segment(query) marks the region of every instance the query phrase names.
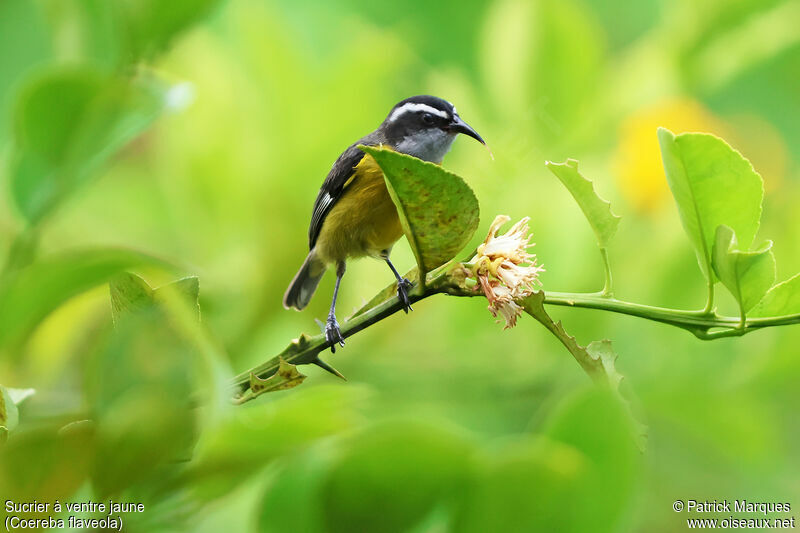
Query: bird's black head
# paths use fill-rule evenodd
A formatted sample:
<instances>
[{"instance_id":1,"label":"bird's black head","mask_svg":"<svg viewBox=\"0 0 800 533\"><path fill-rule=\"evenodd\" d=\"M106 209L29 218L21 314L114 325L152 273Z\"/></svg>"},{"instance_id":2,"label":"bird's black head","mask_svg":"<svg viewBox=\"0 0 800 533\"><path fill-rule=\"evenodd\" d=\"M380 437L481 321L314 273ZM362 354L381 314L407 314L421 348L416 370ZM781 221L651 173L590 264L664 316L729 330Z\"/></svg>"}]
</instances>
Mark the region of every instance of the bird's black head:
<instances>
[{"instance_id":1,"label":"bird's black head","mask_svg":"<svg viewBox=\"0 0 800 533\"><path fill-rule=\"evenodd\" d=\"M480 142L486 144L479 134L459 117L455 107L450 102L434 96L420 95L402 100L394 106L380 128L388 143L397 150L429 161L440 162L450 147L457 134L462 133L474 138Z\"/></svg>"}]
</instances>

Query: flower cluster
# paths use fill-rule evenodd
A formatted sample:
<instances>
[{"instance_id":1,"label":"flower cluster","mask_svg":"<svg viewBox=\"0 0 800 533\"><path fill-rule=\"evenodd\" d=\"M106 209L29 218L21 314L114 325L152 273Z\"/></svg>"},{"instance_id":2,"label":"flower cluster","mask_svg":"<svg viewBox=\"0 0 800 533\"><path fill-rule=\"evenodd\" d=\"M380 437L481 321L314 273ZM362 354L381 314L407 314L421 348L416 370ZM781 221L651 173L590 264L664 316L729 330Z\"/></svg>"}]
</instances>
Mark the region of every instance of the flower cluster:
<instances>
[{"instance_id":1,"label":"flower cluster","mask_svg":"<svg viewBox=\"0 0 800 533\"><path fill-rule=\"evenodd\" d=\"M506 322L505 329L515 326L517 319L522 314L522 308L515 301L529 296L540 283L538 277L544 268L538 265L534 254L528 253L527 249L535 245L530 240L528 223L529 217L523 218L504 234L499 236L497 234L501 226L510 220L508 216L498 215L491 225L486 240L477 248L477 253L470 262L472 266L471 274L476 278L489 302L489 310L496 318L499 313Z\"/></svg>"}]
</instances>

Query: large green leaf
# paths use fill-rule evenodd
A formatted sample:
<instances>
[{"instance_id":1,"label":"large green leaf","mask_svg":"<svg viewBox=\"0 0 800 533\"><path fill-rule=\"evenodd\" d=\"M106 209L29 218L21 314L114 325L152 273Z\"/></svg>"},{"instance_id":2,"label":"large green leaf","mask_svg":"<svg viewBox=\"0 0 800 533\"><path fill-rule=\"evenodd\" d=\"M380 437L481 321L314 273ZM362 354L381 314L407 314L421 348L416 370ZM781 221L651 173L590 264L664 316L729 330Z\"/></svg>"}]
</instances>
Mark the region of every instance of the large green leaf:
<instances>
[{"instance_id":1,"label":"large green leaf","mask_svg":"<svg viewBox=\"0 0 800 533\"><path fill-rule=\"evenodd\" d=\"M339 451L334 448L321 446L317 446L295 454L281 464L259 507L258 532L263 533L283 533L289 531L301 531L305 533L326 532L320 506L315 504L319 501L323 483L326 479L332 460L331 456Z\"/></svg>"},{"instance_id":2,"label":"large green leaf","mask_svg":"<svg viewBox=\"0 0 800 533\"><path fill-rule=\"evenodd\" d=\"M426 273L450 260L466 245L479 225L479 207L477 199L468 185L458 176L445 170L440 166L382 147L360 146L362 150L374 158L383 171L390 194L397 207L403 229L416 258L420 271Z\"/></svg>"},{"instance_id":3,"label":"large green leaf","mask_svg":"<svg viewBox=\"0 0 800 533\"><path fill-rule=\"evenodd\" d=\"M760 302L760 303L753 308L750 317L759 317L778 316L796 314L800 314L800 273L791 278L780 283L772 287Z\"/></svg>"},{"instance_id":4,"label":"large green leaf","mask_svg":"<svg viewBox=\"0 0 800 533\"><path fill-rule=\"evenodd\" d=\"M229 417L218 422L204 433L198 444L195 458L182 476L199 499L212 499L228 493L241 485L246 478L258 473L263 466L280 456L293 454L319 439L342 432L352 431L354 424L358 419L354 407L363 397L363 390L352 386L338 386L321 386L298 390L296 394L278 395L270 402L253 402L229 412Z\"/></svg>"},{"instance_id":5,"label":"large green leaf","mask_svg":"<svg viewBox=\"0 0 800 533\"><path fill-rule=\"evenodd\" d=\"M145 265L167 266L164 261L135 251L120 249L104 249L100 248L60 254L43 260L10 274L0 281L0 350L22 341L48 314L70 298L107 281L115 275L125 270Z\"/></svg>"},{"instance_id":6,"label":"large green leaf","mask_svg":"<svg viewBox=\"0 0 800 533\"><path fill-rule=\"evenodd\" d=\"M11 166L12 196L22 214L33 223L45 216L63 200L92 177L103 163L119 149L146 129L166 107L165 93L168 86L151 78L141 78L131 82L108 76L87 68L49 71L33 80L21 91L15 107L14 147Z\"/></svg>"},{"instance_id":7,"label":"large green leaf","mask_svg":"<svg viewBox=\"0 0 800 533\"><path fill-rule=\"evenodd\" d=\"M582 511L574 516L574 531L612 532L624 530L625 514L638 502L635 496L641 453L637 446L639 425L631 415L630 411L606 390L596 387L588 388L565 400L546 423L546 435L552 439L573 447L582 453L589 466L586 479L578 485L569 502L577 502ZM600 494L613 494L614 498L599 498Z\"/></svg>"},{"instance_id":8,"label":"large green leaf","mask_svg":"<svg viewBox=\"0 0 800 533\"><path fill-rule=\"evenodd\" d=\"M795 21L800 20L800 6L799 2L780 0L750 1L720 4L718 9L709 10L729 23L701 31L699 25L692 33L701 40L694 46L681 47L686 63L690 93L700 93L704 104L717 116L743 116L758 117L777 131L772 134L761 130L757 123L750 123L749 143L761 142L770 147L772 163L779 163L783 149L790 154L800 153L800 99L796 98L797 90L795 73L800 72L800 49Z\"/></svg>"},{"instance_id":9,"label":"large green leaf","mask_svg":"<svg viewBox=\"0 0 800 533\"><path fill-rule=\"evenodd\" d=\"M102 406L96 404L92 407L103 409L97 416L96 449L90 473L94 489L100 498L105 498L145 479L162 465L172 462L189 459L195 436L195 415L185 397L181 397L168 387L169 383L161 380L162 376L150 376L147 382L142 374L130 377L131 381L126 390L119 390L118 395ZM153 343L154 350L149 355L161 357L167 355ZM107 358L117 354L124 358L130 357L129 353L118 354L107 353ZM115 346L124 350L124 346Z\"/></svg>"},{"instance_id":10,"label":"large green leaf","mask_svg":"<svg viewBox=\"0 0 800 533\"><path fill-rule=\"evenodd\" d=\"M198 382L203 373L203 360L193 337L177 326L185 313L188 320L197 320L196 310L199 287L196 278L188 278L153 289L139 276L126 272L113 278L109 283L115 328L104 347L96 352L86 366L87 400L97 424L97 460L92 471L92 480L97 491L102 494L113 494L138 481L166 463L190 458L198 429L197 411L192 411L192 398L204 398L209 391ZM180 307L174 308L169 303L175 303Z\"/></svg>"},{"instance_id":11,"label":"large green leaf","mask_svg":"<svg viewBox=\"0 0 800 533\"><path fill-rule=\"evenodd\" d=\"M173 0L166 2L159 0L121 0L116 2L119 13L119 23L126 27L126 32L128 53L131 58L138 59L142 58L147 59L164 50L176 36L204 18L219 4L221 0Z\"/></svg>"},{"instance_id":12,"label":"large green leaf","mask_svg":"<svg viewBox=\"0 0 800 533\"><path fill-rule=\"evenodd\" d=\"M612 213L610 203L599 196L595 190L592 182L581 175L578 170L578 161L569 159L563 163L546 162L547 168L557 177L572 195L585 215L596 235L598 244L602 248L606 248L616 232L620 221L620 217Z\"/></svg>"},{"instance_id":13,"label":"large green leaf","mask_svg":"<svg viewBox=\"0 0 800 533\"><path fill-rule=\"evenodd\" d=\"M0 4L0 73L0 148L4 143L9 130L9 117L14 97L21 81L30 71L35 69L50 58L51 46L44 14L39 3L28 0L2 0Z\"/></svg>"},{"instance_id":14,"label":"large green leaf","mask_svg":"<svg viewBox=\"0 0 800 533\"><path fill-rule=\"evenodd\" d=\"M457 487L461 486L469 474L471 446L461 436L442 429L438 424L403 421L379 424L353 436L330 473L322 488L321 499L326 524L331 533L356 531L381 533L406 532L416 526Z\"/></svg>"},{"instance_id":15,"label":"large green leaf","mask_svg":"<svg viewBox=\"0 0 800 533\"><path fill-rule=\"evenodd\" d=\"M118 71L143 61L149 61L169 47L177 36L207 16L220 0L171 0L167 2L155 0L56 0L47 2L53 14L51 22L56 40L56 47L60 49L67 48L64 35L68 36L69 41L70 59L93 65L108 72Z\"/></svg>"},{"instance_id":16,"label":"large green leaf","mask_svg":"<svg viewBox=\"0 0 800 533\"><path fill-rule=\"evenodd\" d=\"M715 243L713 249L713 265L714 271L721 281L729 290L739 304L742 317L761 300L774 283L776 274L775 267L775 261L772 251L772 241L767 241L758 249L754 251L743 251L739 250L736 236L733 230L727 226L722 225L717 228Z\"/></svg>"},{"instance_id":17,"label":"large green leaf","mask_svg":"<svg viewBox=\"0 0 800 533\"><path fill-rule=\"evenodd\" d=\"M44 421L27 425L22 425L9 438L0 455L0 492L7 498L20 502L36 500L53 502L58 498L62 503L68 498L84 483L88 464L93 452L93 441L90 428L78 427L62 432L57 431L57 427Z\"/></svg>"},{"instance_id":18,"label":"large green leaf","mask_svg":"<svg viewBox=\"0 0 800 533\"><path fill-rule=\"evenodd\" d=\"M668 182L676 201L683 226L694 247L701 270L709 282L715 281L712 265L712 250L714 245L716 228L723 224L729 226L738 237L742 248L748 250L759 227L763 194L763 181L747 159L717 136L701 133L684 133L677 136L663 128L659 128L658 133L663 162Z\"/></svg>"},{"instance_id":19,"label":"large green leaf","mask_svg":"<svg viewBox=\"0 0 800 533\"><path fill-rule=\"evenodd\" d=\"M500 447L496 445L474 478L467 481L460 492L453 527L448 529L459 533L552 531L581 533L590 531L594 533L622 531L627 512L635 501L638 456L630 416L608 390L600 387L590 387L564 401L545 424L544 434L538 438L518 439Z\"/></svg>"},{"instance_id":20,"label":"large green leaf","mask_svg":"<svg viewBox=\"0 0 800 533\"><path fill-rule=\"evenodd\" d=\"M486 456L474 479L468 479L461 490L456 493L456 503L452 526L446 530L456 533L473 533L498 532L519 533L544 531L575 532L574 524L579 514L568 510L577 506L581 507L587 502L575 498L576 493L587 480L589 466L580 451L566 445L543 438L518 439L509 443L507 437L502 445L498 443L496 451ZM604 531L601 526L590 531Z\"/></svg>"}]
</instances>

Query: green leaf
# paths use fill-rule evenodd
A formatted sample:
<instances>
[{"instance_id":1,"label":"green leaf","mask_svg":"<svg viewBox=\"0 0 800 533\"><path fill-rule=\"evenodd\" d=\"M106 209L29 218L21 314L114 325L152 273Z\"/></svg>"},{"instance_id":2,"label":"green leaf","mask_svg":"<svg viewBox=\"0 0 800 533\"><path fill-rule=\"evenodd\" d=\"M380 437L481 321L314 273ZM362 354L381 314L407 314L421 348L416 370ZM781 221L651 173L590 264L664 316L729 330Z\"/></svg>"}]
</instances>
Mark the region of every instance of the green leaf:
<instances>
[{"instance_id":1,"label":"green leaf","mask_svg":"<svg viewBox=\"0 0 800 533\"><path fill-rule=\"evenodd\" d=\"M70 298L103 283L124 270L142 266L168 266L163 260L132 250L99 248L54 255L10 274L0 280L0 325L0 349L7 348L23 341L38 324L51 312Z\"/></svg>"},{"instance_id":2,"label":"green leaf","mask_svg":"<svg viewBox=\"0 0 800 533\"><path fill-rule=\"evenodd\" d=\"M90 64L109 72L123 71L143 62L150 62L159 54L165 52L179 35L209 15L220 0L172 0L168 2L153 0L59 0L45 3L51 10L50 22L57 52L67 56L71 62Z\"/></svg>"},{"instance_id":3,"label":"green leaf","mask_svg":"<svg viewBox=\"0 0 800 533\"><path fill-rule=\"evenodd\" d=\"M561 322L555 322L547 313L544 307L545 291L537 291L523 301L524 310L538 321L560 341L594 382L612 391L631 413L631 403L620 390L620 385L624 377L616 370L616 361L618 357L613 348L610 340L593 341L586 347L580 345L575 338L567 333ZM636 421L636 441L640 449L644 450L647 439L647 428L641 421Z\"/></svg>"},{"instance_id":4,"label":"green leaf","mask_svg":"<svg viewBox=\"0 0 800 533\"><path fill-rule=\"evenodd\" d=\"M636 447L630 415L607 388L587 387L561 402L543 425L543 434L536 437L506 439L502 446L495 444L483 460L483 465L461 490L453 526L446 530L459 533L556 531L560 533L609 533L625 530L623 524L635 498L640 455Z\"/></svg>"},{"instance_id":5,"label":"green leaf","mask_svg":"<svg viewBox=\"0 0 800 533\"><path fill-rule=\"evenodd\" d=\"M110 281L109 286L112 308L112 318L116 324L122 316L158 307L163 308L169 298L176 297L187 304L199 320L200 313L199 302L199 281L197 277L186 277L154 289L142 278L130 272L124 272Z\"/></svg>"},{"instance_id":6,"label":"green leaf","mask_svg":"<svg viewBox=\"0 0 800 533\"><path fill-rule=\"evenodd\" d=\"M31 397L36 393L35 389L31 388L20 389L18 388L6 388L7 393L15 405L19 405L26 400Z\"/></svg>"},{"instance_id":7,"label":"green leaf","mask_svg":"<svg viewBox=\"0 0 800 533\"><path fill-rule=\"evenodd\" d=\"M93 358L88 377L90 398L98 417L99 436L98 453L114 456L104 461L107 469L93 472L93 481L105 491L113 491L128 485L143 471L157 467L160 462L191 459L197 431L197 420L190 408L191 399L206 399L213 384L207 355L201 355L204 350L202 335L186 325L199 323L199 283L196 277L185 278L154 289L139 276L126 271L109 282L115 329L108 347ZM143 423L155 432L139 432L133 439L128 435ZM124 442L125 454L113 454L120 442ZM156 402L162 406L156 410L151 408ZM156 359L160 362L155 366L150 359ZM210 417L212 408L204 413ZM129 421L123 425L118 419Z\"/></svg>"},{"instance_id":8,"label":"green leaf","mask_svg":"<svg viewBox=\"0 0 800 533\"><path fill-rule=\"evenodd\" d=\"M169 283L154 289L153 294L154 302L158 305L167 305L170 299L175 298L180 301L185 303L196 319L200 321L199 284L199 279L195 276L190 276Z\"/></svg>"},{"instance_id":9,"label":"green leaf","mask_svg":"<svg viewBox=\"0 0 800 533\"><path fill-rule=\"evenodd\" d=\"M390 194L397 207L403 229L416 258L420 271L426 273L450 260L468 243L478 226L479 220L479 207L477 199L468 185L458 176L445 170L440 166L382 147L359 146L367 155L373 157L383 171Z\"/></svg>"},{"instance_id":10,"label":"green leaf","mask_svg":"<svg viewBox=\"0 0 800 533\"><path fill-rule=\"evenodd\" d=\"M3 427L7 432L13 430L18 422L18 411L15 403L5 387L0 386L0 427Z\"/></svg>"},{"instance_id":11,"label":"green leaf","mask_svg":"<svg viewBox=\"0 0 800 533\"><path fill-rule=\"evenodd\" d=\"M164 50L176 36L207 16L219 2L219 0L173 0L167 3L160 0L122 0L117 2L120 22L126 26L129 52L130 57L147 59Z\"/></svg>"},{"instance_id":12,"label":"green leaf","mask_svg":"<svg viewBox=\"0 0 800 533\"><path fill-rule=\"evenodd\" d=\"M11 388L0 386L0 427L4 428L6 434L15 429L19 422L18 405L31 396L35 394L35 390L30 388L22 389Z\"/></svg>"},{"instance_id":13,"label":"green leaf","mask_svg":"<svg viewBox=\"0 0 800 533\"><path fill-rule=\"evenodd\" d=\"M624 377L616 369L615 364L619 354L614 351L610 340L605 339L600 341L592 341L586 347L586 351L592 361L602 367L611 390L615 391L619 391L619 387Z\"/></svg>"},{"instance_id":14,"label":"green leaf","mask_svg":"<svg viewBox=\"0 0 800 533\"><path fill-rule=\"evenodd\" d=\"M147 128L165 109L166 84L143 77L130 82L105 75L85 67L48 71L31 82L21 91L15 109L14 150L12 154L11 175L12 196L21 213L31 222L36 222L45 216L77 189L87 183L109 157Z\"/></svg>"},{"instance_id":15,"label":"green leaf","mask_svg":"<svg viewBox=\"0 0 800 533\"><path fill-rule=\"evenodd\" d=\"M713 267L716 274L731 293L739 304L743 320L746 313L760 301L775 282L776 273L775 260L772 251L772 241L767 241L758 249L754 251L742 251L738 248L738 244L735 232L729 226L721 225L716 229L716 239L713 249Z\"/></svg>"},{"instance_id":16,"label":"green leaf","mask_svg":"<svg viewBox=\"0 0 800 533\"><path fill-rule=\"evenodd\" d=\"M177 326L196 318L195 311L183 318L186 308L182 301L172 301L176 296L183 300L188 296L193 306L197 307L198 284L196 279L181 280L153 290L141 277L125 272L109 282L115 326L104 345L87 361L85 382L88 402L97 425L97 461L92 472L93 485L101 495L115 494L139 481L170 462L189 460L198 432L198 412L192 409L192 400L209 391L200 385L208 372L207 361L195 337Z\"/></svg>"},{"instance_id":17,"label":"green leaf","mask_svg":"<svg viewBox=\"0 0 800 533\"><path fill-rule=\"evenodd\" d=\"M739 238L743 249L749 249L759 227L763 194L763 181L747 159L718 137L703 133L684 133L677 136L663 128L659 128L658 135L666 176L676 202L683 226L695 250L700 268L710 285L715 282L712 264L712 251L715 241L716 228L723 224L729 226Z\"/></svg>"},{"instance_id":18,"label":"green leaf","mask_svg":"<svg viewBox=\"0 0 800 533\"><path fill-rule=\"evenodd\" d=\"M93 454L93 437L90 431L76 431L60 434L55 425L41 421L28 427L19 427L0 452L0 491L6 498L18 501L29 501L35 498L44 501L64 500L70 497L85 481L87 470Z\"/></svg>"},{"instance_id":19,"label":"green leaf","mask_svg":"<svg viewBox=\"0 0 800 533\"><path fill-rule=\"evenodd\" d=\"M462 490L458 491L452 527L445 530L460 533L511 532L577 532L574 523L580 519L579 514L569 510L589 503L575 497L590 476L590 465L579 450L549 439L528 437L508 443L509 439L485 458L474 479L468 479ZM596 527L584 531L604 531L602 523Z\"/></svg>"},{"instance_id":20,"label":"green leaf","mask_svg":"<svg viewBox=\"0 0 800 533\"><path fill-rule=\"evenodd\" d=\"M766 294L759 304L755 306L750 314L751 317L760 317L779 316L796 314L800 314L800 273L791 278L780 283L772 287Z\"/></svg>"},{"instance_id":21,"label":"green leaf","mask_svg":"<svg viewBox=\"0 0 800 533\"><path fill-rule=\"evenodd\" d=\"M293 394L279 396L268 402L252 402L243 407L232 410L229 417L209 428L203 435L197 447L196 457L182 476L200 499L212 499L228 493L242 484L245 479L259 472L261 467L278 457L292 454L325 437L352 430L357 417L354 407L363 397L363 390L351 386L345 387L336 385L312 387Z\"/></svg>"},{"instance_id":22,"label":"green leaf","mask_svg":"<svg viewBox=\"0 0 800 533\"><path fill-rule=\"evenodd\" d=\"M569 158L565 163L546 162L547 168L560 180L577 202L595 233L598 244L601 248L606 248L616 232L620 221L620 217L612 213L610 203L600 197L594 189L593 182L585 178L578 172L578 161Z\"/></svg>"},{"instance_id":23,"label":"green leaf","mask_svg":"<svg viewBox=\"0 0 800 533\"><path fill-rule=\"evenodd\" d=\"M264 379L259 378L255 374L251 374L250 388L254 397L263 393L284 390L298 386L305 380L306 376L298 371L296 365L288 363L281 357L279 357L279 366L277 372L268 378Z\"/></svg>"},{"instance_id":24,"label":"green leaf","mask_svg":"<svg viewBox=\"0 0 800 533\"><path fill-rule=\"evenodd\" d=\"M576 505L583 510L573 518L574 531L611 532L624 530L625 516L636 502L635 492L641 464L641 451L637 449L639 425L631 415L630 411L606 390L597 387L583 390L563 401L545 424L544 432L549 438L572 447L582 454L587 464L587 474L568 500L567 508ZM614 494L613 498L599 498L603 494Z\"/></svg>"},{"instance_id":25,"label":"green leaf","mask_svg":"<svg viewBox=\"0 0 800 533\"><path fill-rule=\"evenodd\" d=\"M109 398L110 403L101 406L95 405L95 409L103 411L98 415L96 424L97 446L91 475L93 486L101 498L105 498L141 481L163 464L189 458L189 450L193 444L195 416L184 397L181 405L180 398L156 379L150 382L138 381L143 376L135 376L127 390L119 390L115 397ZM151 355L162 356L166 354L151 351Z\"/></svg>"},{"instance_id":26,"label":"green leaf","mask_svg":"<svg viewBox=\"0 0 800 533\"><path fill-rule=\"evenodd\" d=\"M569 351L584 370L595 382L608 387L615 393L619 393L619 385L623 378L614 367L617 356L612 349L610 340L597 341L593 342L587 347L580 346L574 337L568 334L560 321L556 323L547 313L544 307L545 291L537 291L523 301L525 312L532 316L554 334Z\"/></svg>"},{"instance_id":27,"label":"green leaf","mask_svg":"<svg viewBox=\"0 0 800 533\"><path fill-rule=\"evenodd\" d=\"M344 448L340 458L332 467L321 493L324 521L331 533L356 531L381 533L406 532L418 524L469 476L471 447L463 438L443 429L440 424L423 423L416 421L395 421L375 425L353 436Z\"/></svg>"},{"instance_id":28,"label":"green leaf","mask_svg":"<svg viewBox=\"0 0 800 533\"><path fill-rule=\"evenodd\" d=\"M109 287L111 302L112 319L116 323L127 313L133 313L147 308L153 305L153 290L142 278L134 274L125 271L113 279L109 283Z\"/></svg>"},{"instance_id":29,"label":"green leaf","mask_svg":"<svg viewBox=\"0 0 800 533\"><path fill-rule=\"evenodd\" d=\"M338 450L323 446L316 446L292 456L282 462L259 507L258 529L259 533L284 533L290 531L301 531L305 533L313 533L326 531L319 506L314 504L320 501L320 493L332 462L332 457Z\"/></svg>"},{"instance_id":30,"label":"green leaf","mask_svg":"<svg viewBox=\"0 0 800 533\"><path fill-rule=\"evenodd\" d=\"M49 60L51 53L51 45L47 22L41 4L27 0L2 0L0 4L0 60L0 147L4 146L9 130L9 118L14 98L19 88L20 81L30 72Z\"/></svg>"}]
</instances>

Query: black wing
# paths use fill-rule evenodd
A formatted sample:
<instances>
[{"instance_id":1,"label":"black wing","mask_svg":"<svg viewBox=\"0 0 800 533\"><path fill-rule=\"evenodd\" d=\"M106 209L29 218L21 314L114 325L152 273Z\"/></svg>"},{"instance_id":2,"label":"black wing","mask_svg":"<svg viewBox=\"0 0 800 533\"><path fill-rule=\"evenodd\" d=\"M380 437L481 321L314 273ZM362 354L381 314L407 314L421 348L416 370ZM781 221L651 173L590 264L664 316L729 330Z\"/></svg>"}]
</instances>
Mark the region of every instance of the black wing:
<instances>
[{"instance_id":1,"label":"black wing","mask_svg":"<svg viewBox=\"0 0 800 533\"><path fill-rule=\"evenodd\" d=\"M313 249L315 245L324 221L327 215L341 196L345 185L353 174L356 166L363 158L365 154L356 146L361 145L376 145L380 143L375 132L361 139L352 145L339 156L321 187L314 205L309 231L309 249Z\"/></svg>"}]
</instances>

